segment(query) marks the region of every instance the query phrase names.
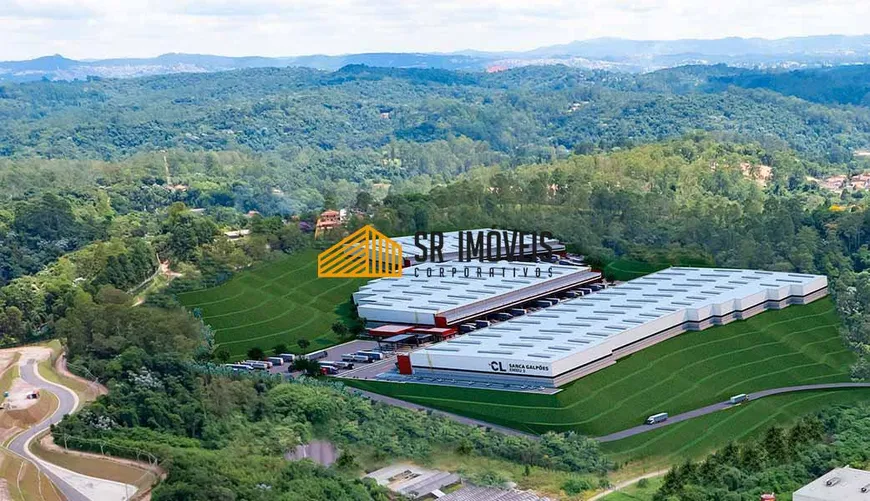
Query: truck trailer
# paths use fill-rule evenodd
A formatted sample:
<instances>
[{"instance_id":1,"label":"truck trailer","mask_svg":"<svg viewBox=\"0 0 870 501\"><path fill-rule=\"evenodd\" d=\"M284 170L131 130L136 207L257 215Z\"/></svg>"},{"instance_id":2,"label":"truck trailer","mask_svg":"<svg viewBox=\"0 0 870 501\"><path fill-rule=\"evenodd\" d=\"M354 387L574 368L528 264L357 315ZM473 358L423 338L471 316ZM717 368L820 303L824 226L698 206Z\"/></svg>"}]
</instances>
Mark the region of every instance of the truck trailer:
<instances>
[{"instance_id":1,"label":"truck trailer","mask_svg":"<svg viewBox=\"0 0 870 501\"><path fill-rule=\"evenodd\" d=\"M665 421L669 418L668 413L663 412L649 416L645 422L645 424L650 425L660 423Z\"/></svg>"}]
</instances>

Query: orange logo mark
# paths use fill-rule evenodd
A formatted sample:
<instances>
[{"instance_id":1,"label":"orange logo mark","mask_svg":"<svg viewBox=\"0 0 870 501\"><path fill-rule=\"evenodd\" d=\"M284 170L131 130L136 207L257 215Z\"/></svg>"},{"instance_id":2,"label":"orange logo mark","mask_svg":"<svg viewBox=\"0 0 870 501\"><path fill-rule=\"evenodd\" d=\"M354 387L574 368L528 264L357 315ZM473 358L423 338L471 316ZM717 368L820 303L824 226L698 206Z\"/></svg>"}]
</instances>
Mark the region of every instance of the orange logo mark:
<instances>
[{"instance_id":1,"label":"orange logo mark","mask_svg":"<svg viewBox=\"0 0 870 501\"><path fill-rule=\"evenodd\" d=\"M361 278L402 277L403 258L401 245L382 234L371 226L367 225L348 236L318 255L318 276L322 278Z\"/></svg>"}]
</instances>

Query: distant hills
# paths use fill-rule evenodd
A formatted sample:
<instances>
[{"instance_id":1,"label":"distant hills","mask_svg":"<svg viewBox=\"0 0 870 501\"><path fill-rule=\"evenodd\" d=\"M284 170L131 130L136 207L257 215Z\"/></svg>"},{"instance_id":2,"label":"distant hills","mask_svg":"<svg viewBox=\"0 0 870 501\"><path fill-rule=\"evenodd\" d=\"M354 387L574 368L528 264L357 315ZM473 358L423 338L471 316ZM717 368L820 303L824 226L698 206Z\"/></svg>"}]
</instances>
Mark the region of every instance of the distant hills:
<instances>
[{"instance_id":1,"label":"distant hills","mask_svg":"<svg viewBox=\"0 0 870 501\"><path fill-rule=\"evenodd\" d=\"M0 62L0 81L65 80L84 79L88 77L121 78L184 72L212 72L246 68L299 66L331 71L350 64L402 68L431 68L476 71L497 71L520 66L561 64L574 67L632 72L642 72L691 64L726 64L739 67L788 69L870 63L870 35L856 36L830 35L769 40L758 38L688 39L668 41L636 40L601 38L544 47L524 52L486 52L469 50L452 53L368 53L341 55L311 55L291 57L230 57L210 55L171 53L152 58L128 58L97 60L72 60L59 55L42 57L25 61Z\"/></svg>"}]
</instances>

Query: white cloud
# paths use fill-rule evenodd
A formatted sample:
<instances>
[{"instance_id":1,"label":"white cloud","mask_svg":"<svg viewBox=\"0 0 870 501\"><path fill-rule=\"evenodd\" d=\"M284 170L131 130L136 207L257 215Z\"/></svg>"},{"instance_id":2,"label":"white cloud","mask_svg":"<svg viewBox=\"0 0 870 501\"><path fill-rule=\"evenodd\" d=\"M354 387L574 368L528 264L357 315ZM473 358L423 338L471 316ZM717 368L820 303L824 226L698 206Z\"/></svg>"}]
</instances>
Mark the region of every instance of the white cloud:
<instances>
[{"instance_id":1,"label":"white cloud","mask_svg":"<svg viewBox=\"0 0 870 501\"><path fill-rule=\"evenodd\" d=\"M0 0L0 60L23 59L57 52L75 58L151 56L166 52L190 52L232 55L262 55L279 56L319 53L331 54L376 51L451 51L469 48L483 50L522 50L575 40L606 36L642 39L707 38L734 36L773 38L834 33L863 35L870 12L870 2L839 0L721 0L702 2L687 0L319 0Z\"/></svg>"}]
</instances>

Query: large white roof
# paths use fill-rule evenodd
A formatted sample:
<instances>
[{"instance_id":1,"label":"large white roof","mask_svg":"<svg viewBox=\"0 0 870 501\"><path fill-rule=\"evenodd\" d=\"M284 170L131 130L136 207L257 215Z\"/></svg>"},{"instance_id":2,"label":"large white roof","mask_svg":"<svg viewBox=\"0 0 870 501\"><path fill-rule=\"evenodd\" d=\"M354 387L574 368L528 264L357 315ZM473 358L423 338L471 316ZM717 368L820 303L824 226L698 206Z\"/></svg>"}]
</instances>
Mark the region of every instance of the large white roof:
<instances>
[{"instance_id":1,"label":"large white roof","mask_svg":"<svg viewBox=\"0 0 870 501\"><path fill-rule=\"evenodd\" d=\"M527 297L535 297L598 278L600 274L590 271L590 267L556 265L548 263L500 262L449 262L429 264L404 269L402 277L376 279L361 287L353 296L360 315L369 321L434 324L434 316L472 307L479 303L487 303L487 311L519 302Z\"/></svg>"},{"instance_id":2,"label":"large white roof","mask_svg":"<svg viewBox=\"0 0 870 501\"><path fill-rule=\"evenodd\" d=\"M476 371L481 362L496 360L520 362L535 369L526 373L554 376L606 356L615 350L651 335L690 321L700 321L753 307L770 300L780 301L792 295L806 295L826 287L827 281L825 276L732 269L669 268L602 291L574 299L413 352L412 357L413 366Z\"/></svg>"},{"instance_id":3,"label":"large white roof","mask_svg":"<svg viewBox=\"0 0 870 501\"><path fill-rule=\"evenodd\" d=\"M819 478L795 492L793 497L793 501L870 501L870 472L847 467L836 469Z\"/></svg>"}]
</instances>

